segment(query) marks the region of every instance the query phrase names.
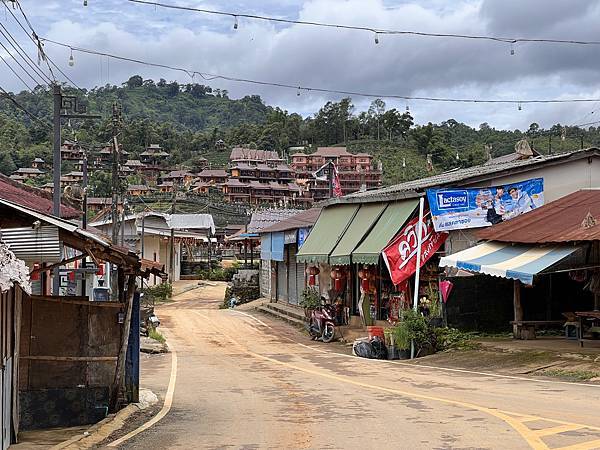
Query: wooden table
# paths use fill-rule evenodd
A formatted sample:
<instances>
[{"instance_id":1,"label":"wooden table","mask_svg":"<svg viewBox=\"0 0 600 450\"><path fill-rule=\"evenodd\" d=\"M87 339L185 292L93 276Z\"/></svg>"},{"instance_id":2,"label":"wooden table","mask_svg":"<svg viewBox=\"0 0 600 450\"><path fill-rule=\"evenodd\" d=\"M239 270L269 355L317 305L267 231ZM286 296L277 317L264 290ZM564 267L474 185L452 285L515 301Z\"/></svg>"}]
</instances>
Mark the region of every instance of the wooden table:
<instances>
[{"instance_id":1,"label":"wooden table","mask_svg":"<svg viewBox=\"0 0 600 450\"><path fill-rule=\"evenodd\" d=\"M575 312L575 314L579 319L579 338L580 346L583 347L583 344L586 340L591 341L596 339L584 339L584 330L583 325L586 320L592 322L592 327L597 327L600 322L600 311L589 311Z\"/></svg>"}]
</instances>

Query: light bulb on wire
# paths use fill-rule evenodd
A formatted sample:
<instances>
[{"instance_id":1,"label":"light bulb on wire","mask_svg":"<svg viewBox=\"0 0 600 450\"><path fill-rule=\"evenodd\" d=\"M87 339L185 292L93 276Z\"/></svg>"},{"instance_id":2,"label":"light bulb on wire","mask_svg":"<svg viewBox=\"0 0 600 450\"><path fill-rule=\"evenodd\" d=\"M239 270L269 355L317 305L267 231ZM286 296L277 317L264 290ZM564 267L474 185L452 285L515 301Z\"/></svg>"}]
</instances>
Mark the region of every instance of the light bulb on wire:
<instances>
[{"instance_id":1,"label":"light bulb on wire","mask_svg":"<svg viewBox=\"0 0 600 450\"><path fill-rule=\"evenodd\" d=\"M83 6L88 6L88 1L86 0L83 1Z\"/></svg>"},{"instance_id":2,"label":"light bulb on wire","mask_svg":"<svg viewBox=\"0 0 600 450\"><path fill-rule=\"evenodd\" d=\"M238 29L238 20L237 16L234 15L234 22L233 29L236 30Z\"/></svg>"},{"instance_id":3,"label":"light bulb on wire","mask_svg":"<svg viewBox=\"0 0 600 450\"><path fill-rule=\"evenodd\" d=\"M69 66L72 67L74 66L74 61L73 52L71 48L71 51L68 63Z\"/></svg>"},{"instance_id":4,"label":"light bulb on wire","mask_svg":"<svg viewBox=\"0 0 600 450\"><path fill-rule=\"evenodd\" d=\"M374 37L375 44L379 44L379 42L378 33L375 33L375 39Z\"/></svg>"},{"instance_id":5,"label":"light bulb on wire","mask_svg":"<svg viewBox=\"0 0 600 450\"><path fill-rule=\"evenodd\" d=\"M522 110L522 106L520 102L518 104L518 110L521 111Z\"/></svg>"},{"instance_id":6,"label":"light bulb on wire","mask_svg":"<svg viewBox=\"0 0 600 450\"><path fill-rule=\"evenodd\" d=\"M515 44L511 43L510 51L510 55L513 56L515 55L515 52L514 45Z\"/></svg>"}]
</instances>

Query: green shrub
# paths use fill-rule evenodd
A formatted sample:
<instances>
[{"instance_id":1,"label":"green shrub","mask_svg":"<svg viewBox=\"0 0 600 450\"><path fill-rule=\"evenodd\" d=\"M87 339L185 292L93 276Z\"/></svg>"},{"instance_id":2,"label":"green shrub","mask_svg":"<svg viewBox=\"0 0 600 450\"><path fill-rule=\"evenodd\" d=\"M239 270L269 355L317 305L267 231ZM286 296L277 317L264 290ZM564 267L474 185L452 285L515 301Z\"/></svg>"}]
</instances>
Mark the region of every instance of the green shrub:
<instances>
[{"instance_id":1,"label":"green shrub","mask_svg":"<svg viewBox=\"0 0 600 450\"><path fill-rule=\"evenodd\" d=\"M218 267L210 271L206 270L200 270L196 272L202 280L219 281L226 281L228 282L232 280L236 272L237 274L238 268L236 267L232 267L224 268Z\"/></svg>"},{"instance_id":2,"label":"green shrub","mask_svg":"<svg viewBox=\"0 0 600 450\"><path fill-rule=\"evenodd\" d=\"M403 311L402 321L395 327L391 331L396 347L402 350L408 350L411 346L411 342L414 342L416 353L418 355L424 352L432 352L432 353L454 349L462 349L473 348L475 344L472 343L470 335L453 328L443 327L436 327L426 318L419 313L412 310Z\"/></svg>"},{"instance_id":3,"label":"green shrub","mask_svg":"<svg viewBox=\"0 0 600 450\"><path fill-rule=\"evenodd\" d=\"M161 343L165 343L166 339L165 338L161 333L156 330L156 328L150 327L148 331L148 337Z\"/></svg>"},{"instance_id":4,"label":"green shrub","mask_svg":"<svg viewBox=\"0 0 600 450\"><path fill-rule=\"evenodd\" d=\"M317 288L308 286L302 291L302 298L299 303L299 305L306 309L314 309L321 305L321 299L320 294Z\"/></svg>"},{"instance_id":5,"label":"green shrub","mask_svg":"<svg viewBox=\"0 0 600 450\"><path fill-rule=\"evenodd\" d=\"M172 284L167 282L162 283L154 286L150 286L146 288L142 289L142 293L144 293L145 301L156 302L166 302L172 298L173 291Z\"/></svg>"}]
</instances>

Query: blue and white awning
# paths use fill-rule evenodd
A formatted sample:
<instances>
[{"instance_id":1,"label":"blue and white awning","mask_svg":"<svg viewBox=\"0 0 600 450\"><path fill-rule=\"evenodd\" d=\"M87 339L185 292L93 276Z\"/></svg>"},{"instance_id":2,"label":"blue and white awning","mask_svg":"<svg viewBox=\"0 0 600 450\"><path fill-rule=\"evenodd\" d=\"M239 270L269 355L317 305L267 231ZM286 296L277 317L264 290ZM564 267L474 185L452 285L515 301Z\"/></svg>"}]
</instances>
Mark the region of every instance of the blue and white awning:
<instances>
[{"instance_id":1,"label":"blue and white awning","mask_svg":"<svg viewBox=\"0 0 600 450\"><path fill-rule=\"evenodd\" d=\"M547 246L533 245L516 245L491 241L476 246L448 256L442 257L439 262L440 267L453 267L469 271L518 280L528 285L533 284L533 276L540 273L579 250L581 247L552 245Z\"/></svg>"}]
</instances>

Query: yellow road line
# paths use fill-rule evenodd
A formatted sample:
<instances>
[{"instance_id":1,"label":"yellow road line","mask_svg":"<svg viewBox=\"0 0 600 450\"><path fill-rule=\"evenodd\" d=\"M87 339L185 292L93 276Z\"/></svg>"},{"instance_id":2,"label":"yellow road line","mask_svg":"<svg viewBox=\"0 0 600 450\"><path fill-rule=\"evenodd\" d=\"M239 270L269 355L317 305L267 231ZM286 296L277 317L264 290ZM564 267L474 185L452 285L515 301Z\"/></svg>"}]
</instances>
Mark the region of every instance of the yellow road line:
<instances>
[{"instance_id":1,"label":"yellow road line","mask_svg":"<svg viewBox=\"0 0 600 450\"><path fill-rule=\"evenodd\" d=\"M586 450L599 449L600 447L600 440L593 440L595 441L590 441L578 444L576 444L569 446L558 448L552 449L555 450Z\"/></svg>"},{"instance_id":2,"label":"yellow road line","mask_svg":"<svg viewBox=\"0 0 600 450\"><path fill-rule=\"evenodd\" d=\"M500 419L512 426L528 443L534 450L547 450L548 446L531 430L522 423L504 412L474 404L449 399L428 395L415 393L374 385L311 369L301 367L266 356L253 352L245 347L233 338L219 329L219 333L228 339L246 353L259 359L314 375L357 386L369 389L377 390L402 396L412 398L416 398L443 403L483 412ZM217 330L210 322L209 317L197 311L193 311L198 315L207 321L205 322Z\"/></svg>"},{"instance_id":3,"label":"yellow road line","mask_svg":"<svg viewBox=\"0 0 600 450\"><path fill-rule=\"evenodd\" d=\"M576 424L564 424L566 425L555 426L557 427L546 428L534 431L539 437L548 436L565 432L578 430L583 428L585 428L581 426Z\"/></svg>"},{"instance_id":4,"label":"yellow road line","mask_svg":"<svg viewBox=\"0 0 600 450\"><path fill-rule=\"evenodd\" d=\"M153 426L168 414L172 406L176 380L177 374L177 353L173 351L171 354L171 370L169 383L163 406L159 412L155 416L133 431L107 445L109 447L115 447Z\"/></svg>"},{"instance_id":5,"label":"yellow road line","mask_svg":"<svg viewBox=\"0 0 600 450\"><path fill-rule=\"evenodd\" d=\"M560 433L558 426L550 429L554 432L546 434L540 434L541 430L532 430L523 423L537 420L557 423L565 427L570 427L566 431L585 428L589 430L600 431L600 427L573 423L523 414L515 412L503 411L474 404L444 398L387 388L358 381L298 366L253 352L219 329L221 334L248 354L257 358L307 373L366 388L392 393L403 396L439 402L476 410L483 412L500 419L507 423L521 435L533 449L547 450L549 448L540 437ZM585 442L561 449L552 450L587 450L600 448L600 440ZM197 311L193 311L198 315L214 328L209 317ZM316 348L302 344L288 338L292 342L317 351ZM348 356L342 354L335 355Z\"/></svg>"}]
</instances>

